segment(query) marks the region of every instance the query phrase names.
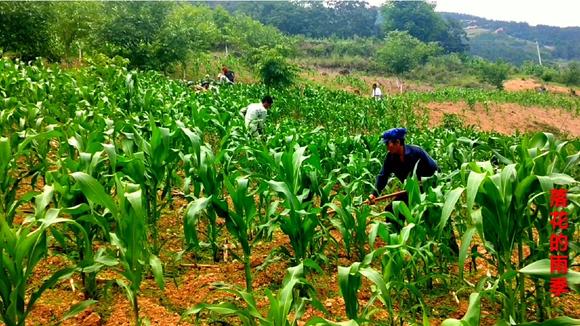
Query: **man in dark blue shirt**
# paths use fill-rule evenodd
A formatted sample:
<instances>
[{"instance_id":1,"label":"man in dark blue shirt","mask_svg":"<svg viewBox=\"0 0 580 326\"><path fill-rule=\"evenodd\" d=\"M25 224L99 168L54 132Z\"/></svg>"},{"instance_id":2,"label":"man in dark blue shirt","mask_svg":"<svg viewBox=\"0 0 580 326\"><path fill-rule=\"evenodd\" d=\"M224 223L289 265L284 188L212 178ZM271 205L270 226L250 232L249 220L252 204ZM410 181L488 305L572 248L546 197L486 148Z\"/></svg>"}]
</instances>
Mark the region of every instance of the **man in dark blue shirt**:
<instances>
[{"instance_id":1,"label":"man in dark blue shirt","mask_svg":"<svg viewBox=\"0 0 580 326\"><path fill-rule=\"evenodd\" d=\"M425 150L417 146L405 144L406 128L395 128L384 132L381 138L388 151L383 163L382 169L377 177L374 191L369 197L369 201L372 205L375 199L385 187L392 173L402 182L409 176L413 174L415 167L417 176L419 180L424 177L429 177L434 175L439 169L436 163ZM450 247L454 252L458 253L458 247L456 243L453 231L451 229L451 238L449 243ZM408 195L405 193L395 198L395 200L403 201L408 204ZM384 210L392 212L392 204L389 204ZM400 230L400 226L396 224L394 226L396 230Z\"/></svg>"},{"instance_id":2,"label":"man in dark blue shirt","mask_svg":"<svg viewBox=\"0 0 580 326\"><path fill-rule=\"evenodd\" d=\"M404 141L406 133L406 128L394 128L383 133L382 138L383 143L386 144L388 152L384 160L382 168L376 180L375 191L369 197L372 204L374 200L385 187L391 174L394 174L402 183L412 173L417 165L416 175L419 179L423 177L431 177L438 169L436 162L420 147L412 145L406 145Z\"/></svg>"}]
</instances>

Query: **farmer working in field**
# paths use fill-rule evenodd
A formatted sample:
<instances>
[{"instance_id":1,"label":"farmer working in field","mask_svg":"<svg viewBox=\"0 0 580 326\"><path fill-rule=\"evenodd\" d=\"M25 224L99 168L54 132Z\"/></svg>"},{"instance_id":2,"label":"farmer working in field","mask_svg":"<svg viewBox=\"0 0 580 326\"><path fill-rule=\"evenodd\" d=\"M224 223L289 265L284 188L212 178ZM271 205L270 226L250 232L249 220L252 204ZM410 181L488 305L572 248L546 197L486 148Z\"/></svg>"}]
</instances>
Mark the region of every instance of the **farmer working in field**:
<instances>
[{"instance_id":1,"label":"farmer working in field","mask_svg":"<svg viewBox=\"0 0 580 326\"><path fill-rule=\"evenodd\" d=\"M385 187L392 173L402 182L410 175L412 175L416 165L416 173L419 180L424 177L430 177L439 169L435 161L431 158L427 152L418 146L405 144L406 128L395 128L384 132L381 138L386 147L388 152L386 156L381 170L376 180L375 190L369 197L369 203L374 204L376 198ZM452 237L450 244L450 248L457 253L458 248L452 231ZM407 193L403 193L394 199L408 203L408 197ZM384 210L393 212L392 202ZM400 225L395 225L396 229L400 230Z\"/></svg>"},{"instance_id":2,"label":"farmer working in field","mask_svg":"<svg viewBox=\"0 0 580 326\"><path fill-rule=\"evenodd\" d=\"M218 80L223 83L229 83L233 84L234 82L235 76L234 72L230 70L225 66L223 66L222 69L222 73L218 74Z\"/></svg>"},{"instance_id":3,"label":"farmer working in field","mask_svg":"<svg viewBox=\"0 0 580 326\"><path fill-rule=\"evenodd\" d=\"M257 136L262 134L264 130L264 123L267 116L267 111L271 106L273 102L272 97L267 95L263 97L261 103L254 103L249 105L241 110L240 114L244 116L245 120L245 125L248 130L253 136Z\"/></svg>"}]
</instances>

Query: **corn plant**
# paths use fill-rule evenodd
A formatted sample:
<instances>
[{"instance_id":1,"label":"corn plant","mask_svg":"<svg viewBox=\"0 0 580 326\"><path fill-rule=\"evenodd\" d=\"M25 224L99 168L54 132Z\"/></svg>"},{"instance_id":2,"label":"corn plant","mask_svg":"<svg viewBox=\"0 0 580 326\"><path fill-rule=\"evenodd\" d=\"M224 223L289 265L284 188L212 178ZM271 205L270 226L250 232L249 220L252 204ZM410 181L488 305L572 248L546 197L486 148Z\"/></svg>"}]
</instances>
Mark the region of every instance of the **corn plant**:
<instances>
[{"instance_id":1,"label":"corn plant","mask_svg":"<svg viewBox=\"0 0 580 326\"><path fill-rule=\"evenodd\" d=\"M344 299L346 312L347 317L353 320L362 320L367 321L375 311L370 309L376 298L371 299L365 307L363 311L359 314L359 304L357 296L359 290L362 283L362 277L363 275L369 278L380 279L380 276L377 271L373 270L370 266L374 253L375 254L379 252L373 252L364 258L362 262L356 262L348 267L338 266L338 276L340 292Z\"/></svg>"},{"instance_id":2,"label":"corn plant","mask_svg":"<svg viewBox=\"0 0 580 326\"><path fill-rule=\"evenodd\" d=\"M240 244L242 248L243 254L242 260L244 264L246 283L246 292L252 292L251 257L251 244L249 240L251 228L256 216L256 205L252 193L248 190L249 180L246 178L238 178L232 177L225 180L226 187L231 197L235 209L229 211L226 221L226 226L228 230Z\"/></svg>"},{"instance_id":3,"label":"corn plant","mask_svg":"<svg viewBox=\"0 0 580 326\"><path fill-rule=\"evenodd\" d=\"M513 319L520 322L526 319L526 303L527 299L524 286L524 273L515 280L517 268L523 268L525 263L531 258L523 256L523 246L525 238L521 236L529 232L538 218L537 209L534 213L529 207L534 201L537 207L546 207L545 194L556 184L565 185L575 183L574 179L562 174L551 174L547 176L537 176L531 171L527 170L525 165L509 164L495 175L490 170L490 166L485 170L473 165L467 181L467 211L470 215L478 232L486 245L486 248L493 258L492 263L497 266L500 279L499 291L504 294L503 301L504 307L503 316L505 320ZM512 263L512 252L517 249L517 264ZM545 230L547 223L547 218L542 215L546 222L539 230ZM462 250L460 261L464 259L465 252ZM533 238L525 243L534 244ZM471 241L469 237L464 239L467 243ZM539 302L540 308L544 305Z\"/></svg>"},{"instance_id":4,"label":"corn plant","mask_svg":"<svg viewBox=\"0 0 580 326\"><path fill-rule=\"evenodd\" d=\"M315 212L307 211L308 204L302 202L303 198L307 195L307 192L298 197L290 191L290 187L285 183L271 180L267 182L273 190L283 195L286 209L278 218L278 222L283 233L289 237L292 248L294 252L293 260L296 264L307 258L316 251L313 247L316 234L316 229L319 224L319 222Z\"/></svg>"},{"instance_id":5,"label":"corn plant","mask_svg":"<svg viewBox=\"0 0 580 326\"><path fill-rule=\"evenodd\" d=\"M368 238L366 232L367 220L371 213L371 210L369 206L364 206L357 208L354 207L349 204L350 199L349 195L342 198L342 206L340 207L333 203L326 205L336 211L335 216L331 218L331 222L341 233L347 255L350 259L352 248L355 247L360 258L365 257L365 247Z\"/></svg>"},{"instance_id":6,"label":"corn plant","mask_svg":"<svg viewBox=\"0 0 580 326\"><path fill-rule=\"evenodd\" d=\"M0 218L0 254L1 258L0 263L0 311L3 322L8 326L25 325L26 318L38 300L45 291L65 279L70 278L77 269L73 267L66 267L55 272L36 289L31 292L29 288L34 269L41 260L46 257L48 250L47 238L49 230L59 223L76 223L73 221L58 217L60 210L51 208L43 211L42 217L37 220L32 219L17 227L11 227L4 218ZM83 308L95 301L82 302Z\"/></svg>"},{"instance_id":7,"label":"corn plant","mask_svg":"<svg viewBox=\"0 0 580 326\"><path fill-rule=\"evenodd\" d=\"M371 321L372 315L378 311L372 306L377 299L387 308L389 315L389 325L395 325L399 322L402 326L404 320L408 320L411 316L406 315L405 311L413 311L419 308L423 311L423 322L427 321L427 313L420 293L414 281L404 282L399 273L404 271L404 267L396 261L397 251L405 246L404 244L408 239L410 231L414 225L410 224L403 229L399 243L393 243L367 254L361 262L356 262L348 267L339 266L339 285L341 293L345 301L346 314L351 321L367 323ZM357 294L361 285L361 279L364 275L375 287L371 298L360 312ZM372 268L371 263L376 258L381 259L383 263L388 262L383 268L382 273ZM396 301L399 307L398 316L393 306ZM419 303L413 305L415 299ZM385 227L380 232L388 230ZM417 259L413 256L412 260ZM407 295L402 294L406 291Z\"/></svg>"},{"instance_id":8,"label":"corn plant","mask_svg":"<svg viewBox=\"0 0 580 326\"><path fill-rule=\"evenodd\" d=\"M222 290L242 298L245 303L245 308L228 302L223 302L219 304L199 304L188 310L182 315L183 317L194 314L199 315L200 311L207 310L224 316L233 315L239 318L242 325L247 326L261 325L266 326L297 326L304 313L309 302L317 309L325 311L324 307L319 303L315 296L315 292L313 288L304 277L304 272L303 265L301 264L288 268L287 274L279 291L275 295L267 288L266 293L269 300L269 305L267 315L261 314L257 307L254 294L241 290L226 288Z\"/></svg>"},{"instance_id":9,"label":"corn plant","mask_svg":"<svg viewBox=\"0 0 580 326\"><path fill-rule=\"evenodd\" d=\"M170 196L171 192L172 173L176 170L178 156L176 150L172 149L172 143L174 138L175 132L170 132L169 128L157 127L152 120L150 123L151 137L148 142L136 129L134 133L138 141L139 147L144 153L145 178L139 178L143 181L139 184L145 193L146 198L150 198L146 202L146 210L153 240L153 252L158 254L161 247L159 240L157 224L163 209L167 203L166 197Z\"/></svg>"},{"instance_id":10,"label":"corn plant","mask_svg":"<svg viewBox=\"0 0 580 326\"><path fill-rule=\"evenodd\" d=\"M80 270L84 293L86 298L98 298L96 275L104 265L100 264L95 265L95 259L106 256L101 247L97 253L94 244L101 241L106 243L110 242L110 236L111 226L116 222L110 213L100 211L95 206L90 206L78 183L69 174L73 172L82 172L96 177L103 181L105 193L110 193L114 185L114 179L110 177L110 173L116 169L118 161L123 161L124 157L117 157L115 148L112 144L94 145L93 141L86 139L79 139L70 137L68 141L71 146L78 150L78 160L66 159L60 160L57 164L58 169L46 173L46 181L50 184L42 194L42 201L35 201L46 205L50 203L66 212L81 228L66 224L59 228L52 229L52 234L65 253L82 269ZM83 148L89 150L104 149L90 153L81 151Z\"/></svg>"},{"instance_id":11,"label":"corn plant","mask_svg":"<svg viewBox=\"0 0 580 326\"><path fill-rule=\"evenodd\" d=\"M38 139L42 140L52 136L58 135L58 131L50 131L39 133L33 133L29 135L25 132L22 133L22 137L15 133L9 137L0 137L0 214L3 215L8 225L12 225L12 221L19 205L33 197L35 193L30 193L20 198L16 198L16 192L25 178L37 176L47 167L43 163L31 161L29 157L30 145L33 141ZM17 162L19 158L27 159L29 163L26 169L20 169Z\"/></svg>"},{"instance_id":12,"label":"corn plant","mask_svg":"<svg viewBox=\"0 0 580 326\"><path fill-rule=\"evenodd\" d=\"M219 231L217 223L217 217L227 218L228 214L227 204L224 198L223 191L223 174L217 172L218 163L210 148L206 146L201 146L199 156L183 156L190 161L187 162L189 168L188 171L189 177L194 188L194 196L187 196L188 199L193 198L196 202L202 193L209 199L205 203L203 209L194 210L195 203L191 202L186 211L186 217L184 221L184 228L187 228L185 239L189 247L198 248L197 229L197 213L204 212L208 220L207 231L207 235L212 251L214 261L219 261L219 256L218 239Z\"/></svg>"},{"instance_id":13,"label":"corn plant","mask_svg":"<svg viewBox=\"0 0 580 326\"><path fill-rule=\"evenodd\" d=\"M66 205L71 203L66 200L55 201L56 196L66 197L66 195L58 194L63 190L59 184L54 184L53 186L45 185L43 193L35 197L35 217L40 218L42 214L50 204L60 208L62 212L70 216L71 223L63 223L62 225L51 228L51 233L54 238L62 247L66 255L78 266L81 276L84 294L86 299L96 299L98 295L96 277L97 273L106 265L108 265L108 261L100 258L105 257L103 247L96 254L94 251L93 242L100 230L107 230L98 224L107 222L98 220L101 216L89 214L91 208L85 203L80 203L77 205ZM68 245L72 242L73 246Z\"/></svg>"},{"instance_id":14,"label":"corn plant","mask_svg":"<svg viewBox=\"0 0 580 326\"><path fill-rule=\"evenodd\" d=\"M276 179L267 182L272 190L281 195L285 199L284 204L287 209L280 215L276 219L282 231L289 236L294 253L293 259L296 264L315 252L316 229L320 224L314 210L308 208L312 206L313 194L309 188L315 179L308 179L308 173L304 172L303 163L310 157L305 155L306 147L300 147L296 142L290 142L287 146L287 151L273 151L272 156L262 153L257 155L258 161L264 162L274 170ZM323 193L328 193L329 188Z\"/></svg>"},{"instance_id":15,"label":"corn plant","mask_svg":"<svg viewBox=\"0 0 580 326\"><path fill-rule=\"evenodd\" d=\"M403 225L413 225L412 232L408 233L406 239L400 243L400 249L390 252L391 257L398 265L402 257L412 257L411 261L403 267L409 282L413 282L417 285L425 284L431 288L434 277L445 281L449 278L447 264L455 259L453 252L457 251L457 246L453 232L453 227L449 218L453 205L457 200L455 193L447 193L448 198L445 202L441 187L432 188L430 185L436 177L422 180L421 187L417 178L414 176L406 179L404 185L408 198L408 204L402 201L396 201L392 202L393 212L386 212L387 218L391 224L395 224L394 230L398 232ZM374 234L380 235L388 243L393 243L393 237L387 236L384 232L378 233L374 230ZM422 187L425 192L420 192Z\"/></svg>"},{"instance_id":16,"label":"corn plant","mask_svg":"<svg viewBox=\"0 0 580 326\"><path fill-rule=\"evenodd\" d=\"M144 200L141 190L138 185L122 181L120 175L115 175L116 187L116 194L114 198L105 192L97 180L82 172L76 172L72 175L91 204L103 207L112 215L116 222L114 233L110 233L111 243L118 249L118 258L121 268L118 272L131 283L127 284L122 280L117 280L118 284L124 289L133 309L135 325L140 324L138 299L139 291L146 265L150 265L156 281L160 288L163 288L164 284L161 262L155 255L151 254L147 244L147 216L144 204Z\"/></svg>"},{"instance_id":17,"label":"corn plant","mask_svg":"<svg viewBox=\"0 0 580 326\"><path fill-rule=\"evenodd\" d=\"M385 232L386 227L378 227L369 234L373 236L379 235L386 244L383 248L385 253L378 256L381 260L382 276L381 280L372 280L380 287L376 297L386 307L389 314L389 320L392 325L401 324L408 318L415 318L414 313L418 310L422 310L423 320L427 320L427 314L420 289L435 276L430 271L433 259L431 251L432 243L420 241L417 236L421 234L415 224L411 223L402 228L400 234ZM394 311L395 303L398 303L398 311ZM423 269L425 270L424 275L419 272ZM370 239L370 243L374 243L375 239ZM384 282L385 287L379 282Z\"/></svg>"}]
</instances>

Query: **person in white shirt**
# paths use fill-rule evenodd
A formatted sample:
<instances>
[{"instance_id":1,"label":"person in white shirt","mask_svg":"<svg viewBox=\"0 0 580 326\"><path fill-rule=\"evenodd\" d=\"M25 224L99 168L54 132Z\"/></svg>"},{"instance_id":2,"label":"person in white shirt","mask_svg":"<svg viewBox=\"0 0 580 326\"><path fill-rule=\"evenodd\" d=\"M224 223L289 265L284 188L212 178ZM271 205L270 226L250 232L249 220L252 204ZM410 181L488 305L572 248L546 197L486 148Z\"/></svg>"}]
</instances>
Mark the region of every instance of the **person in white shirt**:
<instances>
[{"instance_id":1,"label":"person in white shirt","mask_svg":"<svg viewBox=\"0 0 580 326\"><path fill-rule=\"evenodd\" d=\"M372 92L372 96L377 100L381 99L382 97L382 92L381 90L375 82L372 86L373 90Z\"/></svg>"},{"instance_id":2,"label":"person in white shirt","mask_svg":"<svg viewBox=\"0 0 580 326\"><path fill-rule=\"evenodd\" d=\"M267 95L262 99L261 103L253 103L242 109L240 112L245 118L245 125L248 130L253 136L257 136L262 134L264 130L264 123L266 119L267 115L267 111L271 106L273 102L272 97Z\"/></svg>"}]
</instances>

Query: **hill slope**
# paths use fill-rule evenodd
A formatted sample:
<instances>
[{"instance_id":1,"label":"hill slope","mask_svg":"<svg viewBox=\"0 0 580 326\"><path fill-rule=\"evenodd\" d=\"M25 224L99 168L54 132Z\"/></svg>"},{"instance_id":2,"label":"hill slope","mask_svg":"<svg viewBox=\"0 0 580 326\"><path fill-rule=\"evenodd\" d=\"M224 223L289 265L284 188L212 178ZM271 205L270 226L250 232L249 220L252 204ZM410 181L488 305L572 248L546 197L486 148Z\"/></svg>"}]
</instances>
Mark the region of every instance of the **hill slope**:
<instances>
[{"instance_id":1,"label":"hill slope","mask_svg":"<svg viewBox=\"0 0 580 326\"><path fill-rule=\"evenodd\" d=\"M475 16L464 14L440 12L444 17L460 21L468 33L472 54L481 56L485 58L494 60L498 58L503 58L511 62L518 63L536 58L535 41L539 41L543 58L558 60L580 60L580 27L569 27L563 28L543 25L531 26L526 23L511 22L491 20Z\"/></svg>"}]
</instances>

